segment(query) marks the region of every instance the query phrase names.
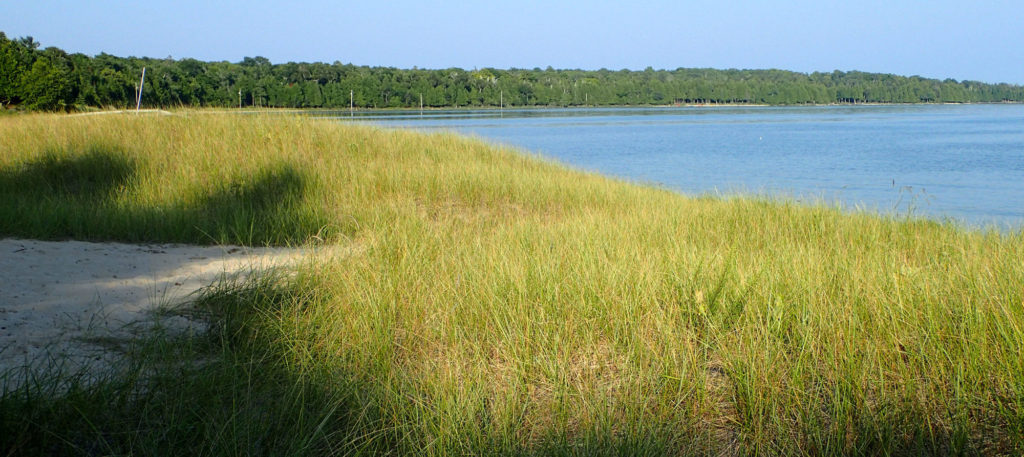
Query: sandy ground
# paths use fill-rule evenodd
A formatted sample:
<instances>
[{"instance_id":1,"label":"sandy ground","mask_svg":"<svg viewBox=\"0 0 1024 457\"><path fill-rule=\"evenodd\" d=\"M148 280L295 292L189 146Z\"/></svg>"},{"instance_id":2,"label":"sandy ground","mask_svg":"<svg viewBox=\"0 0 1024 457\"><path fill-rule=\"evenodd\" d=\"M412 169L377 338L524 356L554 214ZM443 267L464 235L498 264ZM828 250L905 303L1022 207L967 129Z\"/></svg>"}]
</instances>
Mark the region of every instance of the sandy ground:
<instances>
[{"instance_id":1,"label":"sandy ground","mask_svg":"<svg viewBox=\"0 0 1024 457\"><path fill-rule=\"evenodd\" d=\"M55 242L0 238L0 372L44 360L69 359L76 364L89 359L100 360L108 351L95 342L129 336L141 328L150 328L157 323L168 328L186 329L197 324L181 317L161 318L154 311L163 306L171 306L187 302L197 290L211 284L224 275L246 274L256 269L285 265L302 257L306 252L295 249L246 248L225 246L205 247L165 244L139 245L69 241Z\"/></svg>"}]
</instances>

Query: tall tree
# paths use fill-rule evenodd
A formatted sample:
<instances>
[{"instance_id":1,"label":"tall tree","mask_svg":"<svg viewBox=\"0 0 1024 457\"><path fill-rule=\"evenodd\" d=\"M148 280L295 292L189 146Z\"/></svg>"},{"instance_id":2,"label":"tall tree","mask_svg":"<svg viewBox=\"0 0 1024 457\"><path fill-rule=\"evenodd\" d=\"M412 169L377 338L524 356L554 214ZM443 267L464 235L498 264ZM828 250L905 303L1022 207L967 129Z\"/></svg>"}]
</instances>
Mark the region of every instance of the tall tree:
<instances>
[{"instance_id":1,"label":"tall tree","mask_svg":"<svg viewBox=\"0 0 1024 457\"><path fill-rule=\"evenodd\" d=\"M37 45L31 37L18 40L9 40L4 33L0 31L0 109L6 105L19 103L22 99L24 73L31 67L34 60L34 52Z\"/></svg>"}]
</instances>

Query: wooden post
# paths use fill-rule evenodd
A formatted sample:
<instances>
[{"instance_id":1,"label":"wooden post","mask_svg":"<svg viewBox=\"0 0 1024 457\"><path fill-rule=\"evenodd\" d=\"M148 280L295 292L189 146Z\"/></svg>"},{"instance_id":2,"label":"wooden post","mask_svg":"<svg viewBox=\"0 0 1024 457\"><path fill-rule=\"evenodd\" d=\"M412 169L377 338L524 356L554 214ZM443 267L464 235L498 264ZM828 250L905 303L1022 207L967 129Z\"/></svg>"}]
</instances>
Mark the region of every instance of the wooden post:
<instances>
[{"instance_id":1,"label":"wooden post","mask_svg":"<svg viewBox=\"0 0 1024 457\"><path fill-rule=\"evenodd\" d=\"M145 73L146 67L143 67L142 71L142 75L140 79L139 90L138 89L137 100L136 113L138 114L140 109L141 103L142 94L143 90Z\"/></svg>"}]
</instances>

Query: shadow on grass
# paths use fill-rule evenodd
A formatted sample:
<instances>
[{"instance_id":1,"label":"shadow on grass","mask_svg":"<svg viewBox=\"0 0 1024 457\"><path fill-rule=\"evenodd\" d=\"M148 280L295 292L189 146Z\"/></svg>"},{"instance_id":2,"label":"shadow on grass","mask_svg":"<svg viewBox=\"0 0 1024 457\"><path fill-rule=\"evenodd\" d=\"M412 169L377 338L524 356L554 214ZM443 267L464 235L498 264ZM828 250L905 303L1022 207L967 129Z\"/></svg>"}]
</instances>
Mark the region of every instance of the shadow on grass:
<instances>
[{"instance_id":1,"label":"shadow on grass","mask_svg":"<svg viewBox=\"0 0 1024 457\"><path fill-rule=\"evenodd\" d=\"M334 411L343 407L347 395L340 383L337 390L321 389L312 373L295 371L281 362L281 355L249 324L228 330L223 324L233 325L251 320L252 300L271 308L288 298L284 291L269 285L269 275L260 287L214 291L198 302L201 308L218 319L208 332L193 336L157 335L141 340L97 382L94 375L51 372L0 394L0 455L300 455L312 449L315 440L340 427Z\"/></svg>"},{"instance_id":2,"label":"shadow on grass","mask_svg":"<svg viewBox=\"0 0 1024 457\"><path fill-rule=\"evenodd\" d=\"M116 189L125 187L136 171L136 165L125 153L114 148L93 145L80 155L69 157L61 151L53 150L47 151L36 160L19 166L0 170L0 190L6 197L36 203L57 200L66 200L81 204L95 204L111 198Z\"/></svg>"},{"instance_id":3,"label":"shadow on grass","mask_svg":"<svg viewBox=\"0 0 1024 457\"><path fill-rule=\"evenodd\" d=\"M192 336L160 336L141 341L117 374L97 383L78 382L72 377L69 385L43 380L27 386L0 392L0 455L544 455L972 455L980 452L964 439L931 429L927 417L915 411L896 408L886 414L880 411L831 431L815 426L757 430L768 418L747 417L741 408L734 442L697 422L684 426L633 419L626 423L610 421L610 428L568 433L569 423L557 424L525 441L521 430L496 429L486 420L456 421L437 430L423 428L422 416L434 414L428 399L411 392L393 390L401 368L384 359L377 373L346 373L336 361L351 354L325 354L314 341L297 341L282 317L327 304L316 279L269 274L242 284L220 284L198 300L195 311L211 322L206 332ZM765 440L763 433L782 433Z\"/></svg>"},{"instance_id":4,"label":"shadow on grass","mask_svg":"<svg viewBox=\"0 0 1024 457\"><path fill-rule=\"evenodd\" d=\"M281 164L218 186L216 190L209 194L187 195L188 189L181 189L176 201L161 202L158 206L140 204L137 196L140 165L130 152L115 146L92 144L82 151L47 150L35 160L0 169L0 235L45 239L114 240L132 242L178 242L204 244L284 245L300 243L322 232L327 223L306 204L308 181L305 174L288 164Z\"/></svg>"},{"instance_id":5,"label":"shadow on grass","mask_svg":"<svg viewBox=\"0 0 1024 457\"><path fill-rule=\"evenodd\" d=\"M229 284L215 287L197 301L196 312L210 320L207 332L189 337L154 337L140 342L114 374L96 383L61 374L0 393L0 455L453 455L667 455L674 449L670 433L680 433L652 424L635 424L635 428L652 430L644 435L591 432L569 436L557 428L528 442L489 427L487 421L451 424L450 430L433 431L420 429L412 415L423 413L417 400L372 379L387 379L389 373L347 373L319 358L328 356L301 346L281 332L279 316L295 313L308 306L324 306L313 292L317 285L270 274L245 284ZM441 443L431 443L428 438L435 432L450 435Z\"/></svg>"},{"instance_id":6,"label":"shadow on grass","mask_svg":"<svg viewBox=\"0 0 1024 457\"><path fill-rule=\"evenodd\" d=\"M211 323L205 332L191 336L155 336L138 342L123 364L113 368L110 376L94 382L60 373L8 390L0 388L0 455L457 455L668 455L679 446L669 438L689 430L673 430L653 424L631 424L634 429L651 431L643 433L615 433L598 430L569 434L559 426L523 444L522 438L494 428L484 419L453 423L445 430L427 430L415 416L429 413L412 392L393 391L383 380L400 374L392 372L401 369L384 361L381 373L347 373L329 359L347 356L318 354L314 341L296 341L280 318L296 314L306 307L327 305L316 293L317 283L271 274L240 284L223 283L208 290L196 303L194 312Z\"/></svg>"},{"instance_id":7,"label":"shadow on grass","mask_svg":"<svg viewBox=\"0 0 1024 457\"><path fill-rule=\"evenodd\" d=\"M200 196L198 206L182 210L179 216L187 218L180 225L183 229L182 238L196 240L206 237L216 242L251 245L300 243L320 232L327 224L305 206L307 191L307 180L304 174L291 166L282 164L274 169L266 170L255 176L236 180L211 195Z\"/></svg>"}]
</instances>

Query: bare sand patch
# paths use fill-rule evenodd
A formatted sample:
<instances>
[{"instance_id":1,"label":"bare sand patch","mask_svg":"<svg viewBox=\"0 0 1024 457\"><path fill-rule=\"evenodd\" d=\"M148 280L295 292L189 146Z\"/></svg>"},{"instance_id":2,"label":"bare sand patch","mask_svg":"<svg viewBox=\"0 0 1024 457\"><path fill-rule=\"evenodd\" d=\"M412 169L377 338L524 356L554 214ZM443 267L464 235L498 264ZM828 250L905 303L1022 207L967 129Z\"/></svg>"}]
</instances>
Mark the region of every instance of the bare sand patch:
<instances>
[{"instance_id":1,"label":"bare sand patch","mask_svg":"<svg viewBox=\"0 0 1024 457\"><path fill-rule=\"evenodd\" d=\"M87 359L101 360L107 352L94 342L106 338L124 338L153 325L184 329L197 324L182 317L157 318L155 311L188 302L198 290L226 276L245 275L261 269L286 265L303 257L309 250L285 248L256 248L227 246L205 247L170 244L147 244L97 243L74 241L53 242L17 239L0 239L0 372L45 359L69 360L77 364Z\"/></svg>"}]
</instances>

